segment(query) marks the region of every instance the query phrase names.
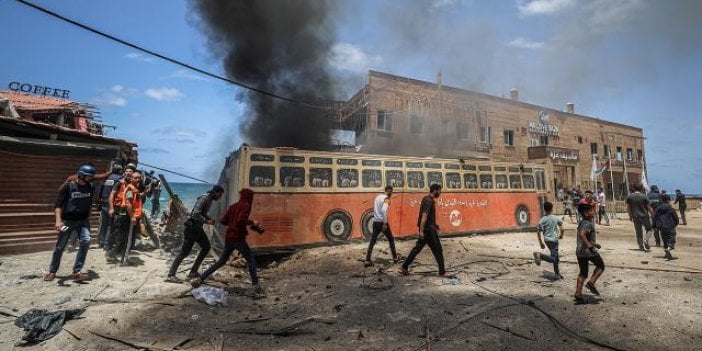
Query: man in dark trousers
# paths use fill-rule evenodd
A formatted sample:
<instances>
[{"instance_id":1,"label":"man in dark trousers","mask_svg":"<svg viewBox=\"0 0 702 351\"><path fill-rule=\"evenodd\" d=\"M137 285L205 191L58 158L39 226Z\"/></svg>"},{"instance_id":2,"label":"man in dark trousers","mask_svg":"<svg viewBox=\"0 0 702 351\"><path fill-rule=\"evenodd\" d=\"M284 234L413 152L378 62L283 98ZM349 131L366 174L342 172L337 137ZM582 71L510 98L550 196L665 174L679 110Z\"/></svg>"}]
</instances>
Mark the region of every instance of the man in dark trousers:
<instances>
[{"instance_id":1,"label":"man in dark trousers","mask_svg":"<svg viewBox=\"0 0 702 351\"><path fill-rule=\"evenodd\" d=\"M81 272L86 259L90 243L90 226L89 219L92 206L92 200L94 192L94 188L91 182L96 172L94 167L89 165L83 165L78 170L76 179L66 182L59 191L58 197L55 203L55 228L58 232L58 239L53 254L48 273L44 277L44 281L51 281L55 279L65 247L72 232L78 232L79 240L79 248L73 268L73 279L77 281L85 280L87 275Z\"/></svg>"},{"instance_id":2,"label":"man in dark trousers","mask_svg":"<svg viewBox=\"0 0 702 351\"><path fill-rule=\"evenodd\" d=\"M256 292L262 293L256 271L256 264L254 256L246 241L246 237L248 233L247 226L258 226L258 223L254 220L249 219L254 193L251 189L241 189L240 194L239 201L231 205L220 220L220 223L227 226L225 238L225 248L218 261L211 266L197 279L192 282L193 286L197 287L212 274L217 270L226 264L234 250L238 250L245 259L247 263L252 285L253 285Z\"/></svg>"},{"instance_id":3,"label":"man in dark trousers","mask_svg":"<svg viewBox=\"0 0 702 351\"><path fill-rule=\"evenodd\" d=\"M650 218L653 214L649 199L642 192L644 187L640 184L635 184L634 187L635 192L629 195L626 200L628 214L630 219L634 224L635 231L639 250L644 251L649 251L650 249L649 240L652 233L652 226ZM645 229L645 237L642 229Z\"/></svg>"},{"instance_id":4,"label":"man in dark trousers","mask_svg":"<svg viewBox=\"0 0 702 351\"><path fill-rule=\"evenodd\" d=\"M160 201L161 187L160 180L156 179L151 182L151 218L156 219L160 211Z\"/></svg>"},{"instance_id":5,"label":"man in dark trousers","mask_svg":"<svg viewBox=\"0 0 702 351\"><path fill-rule=\"evenodd\" d=\"M659 205L661 205L661 194L657 185L651 185L650 191L646 196L649 200L652 211L654 213ZM658 248L661 244L660 230L654 226L653 229L653 233L656 244Z\"/></svg>"},{"instance_id":6,"label":"man in dark trousers","mask_svg":"<svg viewBox=\"0 0 702 351\"><path fill-rule=\"evenodd\" d=\"M686 199L685 195L680 191L682 190L677 189L676 192L676 196L674 204L678 204L679 205L680 217L682 221L682 225L687 225L685 214L686 208L687 208Z\"/></svg>"},{"instance_id":7,"label":"man in dark trousers","mask_svg":"<svg viewBox=\"0 0 702 351\"><path fill-rule=\"evenodd\" d=\"M439 227L436 222L436 210L435 202L439 197L441 193L441 185L433 183L430 187L430 193L424 197L421 203L417 224L418 228L418 239L416 244L399 270L400 273L405 275L409 274L408 269L410 265L421 251L425 245L429 246L433 254L438 265L439 276L445 277L446 273L444 265L444 259L441 245L438 234Z\"/></svg>"},{"instance_id":8,"label":"man in dark trousers","mask_svg":"<svg viewBox=\"0 0 702 351\"><path fill-rule=\"evenodd\" d=\"M393 192L393 187L388 185L385 188L383 193L377 195L374 200L374 206L373 211L374 213L372 225L372 234L368 249L367 250L366 259L364 263L365 267L369 267L373 265L371 257L374 246L377 242L378 236L382 233L386 236L390 248L394 263L398 263L402 257L397 255L395 245L394 238L388 222L388 214L390 203L390 199Z\"/></svg>"},{"instance_id":9,"label":"man in dark trousers","mask_svg":"<svg viewBox=\"0 0 702 351\"><path fill-rule=\"evenodd\" d=\"M109 198L114 186L122 177L123 166L119 164L114 164L112 167L112 172L102 184L100 190L100 208L101 212L99 229L98 234L98 243L100 248L103 248L107 246L109 241L112 227L112 217L109 212L110 206Z\"/></svg>"},{"instance_id":10,"label":"man in dark trousers","mask_svg":"<svg viewBox=\"0 0 702 351\"><path fill-rule=\"evenodd\" d=\"M181 281L176 276L177 269L184 258L189 255L195 243L200 244L200 251L187 277L190 279L199 278L198 269L204 259L209 252L210 248L210 242L203 228L204 224L212 225L216 222L208 216L208 212L213 201L219 200L225 190L220 186L216 184L211 190L199 197L191 212L189 218L185 221L184 238L182 247L179 253L172 263L166 281L176 283Z\"/></svg>"}]
</instances>

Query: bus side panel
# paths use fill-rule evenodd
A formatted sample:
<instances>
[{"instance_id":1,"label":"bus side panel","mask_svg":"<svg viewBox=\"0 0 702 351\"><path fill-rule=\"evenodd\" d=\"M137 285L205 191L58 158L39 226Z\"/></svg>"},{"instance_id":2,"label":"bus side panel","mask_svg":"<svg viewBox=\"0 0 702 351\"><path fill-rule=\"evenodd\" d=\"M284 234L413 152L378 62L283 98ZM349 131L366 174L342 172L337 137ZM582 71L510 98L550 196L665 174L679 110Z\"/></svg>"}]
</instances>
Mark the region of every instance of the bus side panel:
<instances>
[{"instance_id":1,"label":"bus side panel","mask_svg":"<svg viewBox=\"0 0 702 351\"><path fill-rule=\"evenodd\" d=\"M326 216L331 212L339 210L350 216L352 225L351 239L362 239L361 220L363 213L372 209L375 193L319 194L294 194L256 193L251 218L259 221L267 230L262 236L252 232L248 241L255 247L289 246L329 242L322 229ZM441 232L446 234L486 230L520 228L517 218L517 208L524 205L530 216L528 224L533 225L538 221L538 206L536 193L446 193L442 194L436 204L437 220ZM419 193L397 193L392 196L390 211L390 225L395 236L415 235L417 231L417 221L420 204L425 194Z\"/></svg>"}]
</instances>

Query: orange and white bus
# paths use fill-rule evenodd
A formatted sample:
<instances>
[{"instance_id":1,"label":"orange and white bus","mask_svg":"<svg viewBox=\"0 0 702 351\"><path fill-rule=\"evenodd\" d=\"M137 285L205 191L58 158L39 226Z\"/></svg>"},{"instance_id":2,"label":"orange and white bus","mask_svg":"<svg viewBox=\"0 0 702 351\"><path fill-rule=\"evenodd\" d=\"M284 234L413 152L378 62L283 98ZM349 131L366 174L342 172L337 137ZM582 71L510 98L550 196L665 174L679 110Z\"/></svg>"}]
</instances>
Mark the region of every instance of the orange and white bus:
<instances>
[{"instance_id":1,"label":"orange and white bus","mask_svg":"<svg viewBox=\"0 0 702 351\"><path fill-rule=\"evenodd\" d=\"M239 189L249 188L255 191L251 218L258 220L266 230L265 235L250 235L248 240L252 246L268 248L343 242L371 236L373 198L388 185L394 186L389 215L389 223L396 237L416 234L418 210L423 197L432 183L442 184L442 194L437 203L437 221L442 235L459 235L473 233L533 229L540 213L540 205L546 194L545 166L484 161L463 161L455 159L421 158L334 152L308 151L289 148L258 148L243 146L228 157L219 182L226 189L216 214L224 213L227 206L237 201Z\"/></svg>"}]
</instances>

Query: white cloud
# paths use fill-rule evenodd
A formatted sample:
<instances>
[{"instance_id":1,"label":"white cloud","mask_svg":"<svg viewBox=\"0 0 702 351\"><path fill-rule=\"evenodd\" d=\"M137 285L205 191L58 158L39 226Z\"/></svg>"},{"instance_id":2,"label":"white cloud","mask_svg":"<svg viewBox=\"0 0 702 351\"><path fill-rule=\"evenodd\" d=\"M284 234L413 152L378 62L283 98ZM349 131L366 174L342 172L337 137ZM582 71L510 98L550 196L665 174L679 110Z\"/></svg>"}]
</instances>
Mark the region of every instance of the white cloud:
<instances>
[{"instance_id":1,"label":"white cloud","mask_svg":"<svg viewBox=\"0 0 702 351\"><path fill-rule=\"evenodd\" d=\"M133 52L125 55L124 54L124 58L139 61L151 63L154 62L154 58L140 53Z\"/></svg>"},{"instance_id":2,"label":"white cloud","mask_svg":"<svg viewBox=\"0 0 702 351\"><path fill-rule=\"evenodd\" d=\"M198 129L174 126L165 126L167 127L158 128L153 130L152 133L160 135L164 137L177 138L201 138L207 136L206 132Z\"/></svg>"},{"instance_id":3,"label":"white cloud","mask_svg":"<svg viewBox=\"0 0 702 351\"><path fill-rule=\"evenodd\" d=\"M520 15L525 16L533 15L552 14L563 10L575 4L575 0L532 0L530 1L526 0L522 0L518 2L518 8Z\"/></svg>"},{"instance_id":4,"label":"white cloud","mask_svg":"<svg viewBox=\"0 0 702 351\"><path fill-rule=\"evenodd\" d=\"M182 99L185 95L181 93L178 89L174 88L150 88L145 91L146 95L151 98L160 101L178 101Z\"/></svg>"},{"instance_id":5,"label":"white cloud","mask_svg":"<svg viewBox=\"0 0 702 351\"><path fill-rule=\"evenodd\" d=\"M106 89L102 89L101 95L94 99L96 104L103 105L118 107L125 107L128 103L128 97L132 96L139 91L136 89L124 87L123 85L117 84Z\"/></svg>"},{"instance_id":6,"label":"white cloud","mask_svg":"<svg viewBox=\"0 0 702 351\"><path fill-rule=\"evenodd\" d=\"M431 5L432 8L438 8L446 6L451 6L455 4L456 4L457 0L434 0Z\"/></svg>"},{"instance_id":7,"label":"white cloud","mask_svg":"<svg viewBox=\"0 0 702 351\"><path fill-rule=\"evenodd\" d=\"M544 47L544 42L541 42L533 41L520 37L518 37L509 42L507 45L510 46L518 48L527 49L540 49Z\"/></svg>"},{"instance_id":8,"label":"white cloud","mask_svg":"<svg viewBox=\"0 0 702 351\"><path fill-rule=\"evenodd\" d=\"M193 73L189 71L184 69L181 69L174 72L170 75L170 77L175 78L179 78L193 80L204 81L208 79L204 76L200 74Z\"/></svg>"},{"instance_id":9,"label":"white cloud","mask_svg":"<svg viewBox=\"0 0 702 351\"><path fill-rule=\"evenodd\" d=\"M359 48L351 44L341 42L333 45L331 52L328 59L331 66L342 71L348 71L358 73L363 73L373 66L379 65L382 61L382 57L375 55L368 55Z\"/></svg>"},{"instance_id":10,"label":"white cloud","mask_svg":"<svg viewBox=\"0 0 702 351\"><path fill-rule=\"evenodd\" d=\"M596 0L588 3L587 10L590 12L588 22L590 27L594 30L606 31L612 27L616 27L621 25L638 15L638 11L644 6L643 0Z\"/></svg>"}]
</instances>

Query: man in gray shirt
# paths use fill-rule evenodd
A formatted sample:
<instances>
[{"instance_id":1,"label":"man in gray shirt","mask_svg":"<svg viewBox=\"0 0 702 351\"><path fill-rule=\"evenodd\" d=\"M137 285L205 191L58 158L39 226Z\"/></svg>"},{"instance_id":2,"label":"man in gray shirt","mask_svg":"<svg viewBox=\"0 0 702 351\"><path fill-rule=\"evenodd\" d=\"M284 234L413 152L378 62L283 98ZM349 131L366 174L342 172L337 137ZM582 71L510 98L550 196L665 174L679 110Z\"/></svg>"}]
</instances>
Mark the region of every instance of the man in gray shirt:
<instances>
[{"instance_id":1,"label":"man in gray shirt","mask_svg":"<svg viewBox=\"0 0 702 351\"><path fill-rule=\"evenodd\" d=\"M650 246L648 242L652 234L652 227L650 218L653 212L649 199L642 193L643 187L641 184L635 184L634 187L635 192L629 195L626 201L629 218L634 224L638 246L641 251L650 251ZM642 227L646 230L645 238L644 240Z\"/></svg>"}]
</instances>

